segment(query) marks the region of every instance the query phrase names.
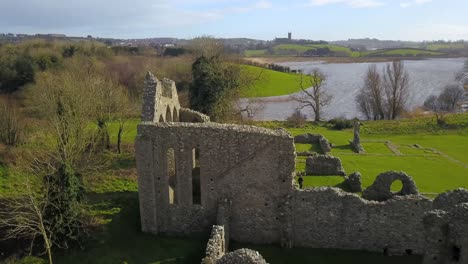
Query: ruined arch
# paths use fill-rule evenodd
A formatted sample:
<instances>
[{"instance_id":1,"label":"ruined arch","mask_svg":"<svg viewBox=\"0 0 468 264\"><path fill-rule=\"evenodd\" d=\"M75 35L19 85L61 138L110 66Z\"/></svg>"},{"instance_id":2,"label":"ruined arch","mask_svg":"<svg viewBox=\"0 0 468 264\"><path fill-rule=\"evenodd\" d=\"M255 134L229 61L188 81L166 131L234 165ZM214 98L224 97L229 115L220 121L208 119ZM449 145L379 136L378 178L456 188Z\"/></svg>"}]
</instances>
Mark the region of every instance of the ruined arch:
<instances>
[{"instance_id":1,"label":"ruined arch","mask_svg":"<svg viewBox=\"0 0 468 264\"><path fill-rule=\"evenodd\" d=\"M175 106L174 105L173 112L173 122L179 122L179 117L178 112Z\"/></svg>"},{"instance_id":2,"label":"ruined arch","mask_svg":"<svg viewBox=\"0 0 468 264\"><path fill-rule=\"evenodd\" d=\"M394 196L411 195L418 195L419 193L415 183L411 177L405 173L399 172L390 171L381 174L377 176L373 184L363 191L362 198L369 200L381 201L385 201L394 197ZM403 186L399 192L392 192L391 187L394 182L400 180Z\"/></svg>"},{"instance_id":3,"label":"ruined arch","mask_svg":"<svg viewBox=\"0 0 468 264\"><path fill-rule=\"evenodd\" d=\"M167 106L166 113L166 122L171 122L173 121L172 118L171 110L169 106Z\"/></svg>"}]
</instances>

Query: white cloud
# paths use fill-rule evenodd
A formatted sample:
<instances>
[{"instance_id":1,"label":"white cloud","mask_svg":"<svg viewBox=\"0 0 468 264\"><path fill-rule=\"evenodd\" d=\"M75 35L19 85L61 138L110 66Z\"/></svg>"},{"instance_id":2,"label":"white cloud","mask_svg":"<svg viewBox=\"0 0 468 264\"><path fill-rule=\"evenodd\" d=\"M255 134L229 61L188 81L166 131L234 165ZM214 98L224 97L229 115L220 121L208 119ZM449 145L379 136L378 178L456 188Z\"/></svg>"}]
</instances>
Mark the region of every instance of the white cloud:
<instances>
[{"instance_id":1,"label":"white cloud","mask_svg":"<svg viewBox=\"0 0 468 264\"><path fill-rule=\"evenodd\" d=\"M453 40L468 39L468 25L448 24L418 24L416 25L410 25L401 31L403 39L414 40Z\"/></svg>"},{"instance_id":2,"label":"white cloud","mask_svg":"<svg viewBox=\"0 0 468 264\"><path fill-rule=\"evenodd\" d=\"M332 4L344 4L351 7L356 8L364 8L380 6L385 5L385 3L378 0L311 0L309 4L309 5L314 6L320 6Z\"/></svg>"},{"instance_id":3,"label":"white cloud","mask_svg":"<svg viewBox=\"0 0 468 264\"><path fill-rule=\"evenodd\" d=\"M415 0L408 2L404 2L400 3L400 7L405 8L413 6L422 5L433 1L431 0Z\"/></svg>"}]
</instances>

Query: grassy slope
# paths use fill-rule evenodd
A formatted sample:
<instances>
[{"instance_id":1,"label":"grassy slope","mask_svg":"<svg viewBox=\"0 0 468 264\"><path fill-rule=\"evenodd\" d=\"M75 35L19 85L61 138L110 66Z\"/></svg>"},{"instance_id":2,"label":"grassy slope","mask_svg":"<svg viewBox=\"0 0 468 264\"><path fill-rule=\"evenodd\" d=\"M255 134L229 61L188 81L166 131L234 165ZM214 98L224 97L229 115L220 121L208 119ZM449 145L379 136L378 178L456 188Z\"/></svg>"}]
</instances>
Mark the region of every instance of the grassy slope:
<instances>
[{"instance_id":1,"label":"grassy slope","mask_svg":"<svg viewBox=\"0 0 468 264\"><path fill-rule=\"evenodd\" d=\"M246 57L250 57L261 56L266 55L267 50L265 49L261 49L263 50L246 50L244 54Z\"/></svg>"},{"instance_id":2,"label":"grassy slope","mask_svg":"<svg viewBox=\"0 0 468 264\"><path fill-rule=\"evenodd\" d=\"M291 94L300 90L300 79L299 75L279 72L266 69L254 66L244 65L244 69L254 76L259 77L253 86L245 90L242 97L260 97L275 96Z\"/></svg>"}]
</instances>

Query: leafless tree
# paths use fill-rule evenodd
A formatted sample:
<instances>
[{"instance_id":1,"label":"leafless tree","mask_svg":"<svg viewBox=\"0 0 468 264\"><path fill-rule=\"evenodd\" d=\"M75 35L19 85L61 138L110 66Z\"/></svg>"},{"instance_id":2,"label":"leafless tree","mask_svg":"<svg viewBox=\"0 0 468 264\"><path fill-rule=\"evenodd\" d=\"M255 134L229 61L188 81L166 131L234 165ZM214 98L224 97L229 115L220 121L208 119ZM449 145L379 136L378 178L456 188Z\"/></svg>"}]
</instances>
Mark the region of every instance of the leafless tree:
<instances>
[{"instance_id":1,"label":"leafless tree","mask_svg":"<svg viewBox=\"0 0 468 264\"><path fill-rule=\"evenodd\" d=\"M441 97L439 97L435 95L430 95L424 102L424 107L425 109L433 112L436 118L436 124L441 125L445 124L445 117L444 119L445 112L439 99Z\"/></svg>"},{"instance_id":2,"label":"leafless tree","mask_svg":"<svg viewBox=\"0 0 468 264\"><path fill-rule=\"evenodd\" d=\"M333 97L325 91L325 85L327 77L323 72L316 68L312 70L310 74L305 76L301 74L300 79L300 85L301 91L299 95L292 96L293 99L299 103L299 109L307 108L308 107L312 108L314 115L314 119L317 123L321 118L322 108L330 103Z\"/></svg>"},{"instance_id":3,"label":"leafless tree","mask_svg":"<svg viewBox=\"0 0 468 264\"><path fill-rule=\"evenodd\" d=\"M42 245L45 251L39 254L47 254L49 263L53 264L52 252L55 242L54 230L46 215L47 208L51 206L56 206L49 195L51 186L44 175L43 172L50 172L55 169L47 162L43 162L48 158L40 157L41 153L29 153L28 159L20 159L14 170L19 174L15 183L16 196L5 199L3 204L0 208L0 227L6 231L4 239L27 239L30 243L30 254L37 245Z\"/></svg>"},{"instance_id":4,"label":"leafless tree","mask_svg":"<svg viewBox=\"0 0 468 264\"><path fill-rule=\"evenodd\" d=\"M440 102L441 107L445 110L449 112L452 112L456 110L458 106L461 102L464 97L465 90L456 84L452 84L446 86L440 95L438 99Z\"/></svg>"},{"instance_id":5,"label":"leafless tree","mask_svg":"<svg viewBox=\"0 0 468 264\"><path fill-rule=\"evenodd\" d=\"M410 80L408 72L404 69L404 63L401 61L394 61L386 65L383 76L383 85L385 93L386 105L386 114L389 119L395 119L399 116L406 110L406 106L407 100L409 96L409 84Z\"/></svg>"},{"instance_id":6,"label":"leafless tree","mask_svg":"<svg viewBox=\"0 0 468 264\"><path fill-rule=\"evenodd\" d=\"M21 120L18 110L14 107L9 99L6 100L0 100L0 141L7 145L11 145L12 146L17 144L20 138L21 131L23 126Z\"/></svg>"},{"instance_id":7,"label":"leafless tree","mask_svg":"<svg viewBox=\"0 0 468 264\"><path fill-rule=\"evenodd\" d=\"M364 114L370 119L376 120L385 118L385 114L383 92L381 77L377 70L377 65L371 65L368 69L364 81L364 85L361 90L356 99L359 107Z\"/></svg>"},{"instance_id":8,"label":"leafless tree","mask_svg":"<svg viewBox=\"0 0 468 264\"><path fill-rule=\"evenodd\" d=\"M456 74L456 80L462 83L463 84L467 84L468 80L468 60L466 60L463 68L460 72Z\"/></svg>"}]
</instances>

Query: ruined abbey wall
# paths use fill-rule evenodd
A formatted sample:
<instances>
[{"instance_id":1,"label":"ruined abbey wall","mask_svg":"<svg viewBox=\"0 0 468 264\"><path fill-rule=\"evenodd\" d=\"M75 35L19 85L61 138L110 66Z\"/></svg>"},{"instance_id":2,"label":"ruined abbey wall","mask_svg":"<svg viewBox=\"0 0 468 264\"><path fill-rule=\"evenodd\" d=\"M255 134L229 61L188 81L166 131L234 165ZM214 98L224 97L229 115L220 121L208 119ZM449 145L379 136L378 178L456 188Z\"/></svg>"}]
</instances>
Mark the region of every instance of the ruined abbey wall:
<instances>
[{"instance_id":1,"label":"ruined abbey wall","mask_svg":"<svg viewBox=\"0 0 468 264\"><path fill-rule=\"evenodd\" d=\"M333 248L374 251L384 253L401 255L409 253L416 254L423 254L425 249L423 219L424 213L432 209L432 202L428 199L421 196L405 196L383 202L367 201L354 194L347 193L339 189L323 187L303 190L296 190L293 197L292 220L294 232L292 236L294 246L320 248Z\"/></svg>"},{"instance_id":2,"label":"ruined abbey wall","mask_svg":"<svg viewBox=\"0 0 468 264\"><path fill-rule=\"evenodd\" d=\"M216 219L219 201L226 197L232 199L230 226L231 238L238 241L258 243L276 243L280 241L281 225L279 220L280 206L284 197L293 189L294 155L293 138L283 130L271 130L247 126L226 125L213 123L142 123L138 128L138 136L136 142L136 155L139 180L139 188L143 230L154 233L163 233L175 235L189 234L199 232L209 232ZM200 205L193 202L193 185L192 176L195 150L199 152L200 189L201 197ZM175 154L175 179L174 201L171 205L169 185L168 166L173 163L168 161L168 151L172 154L172 149Z\"/></svg>"}]
</instances>

